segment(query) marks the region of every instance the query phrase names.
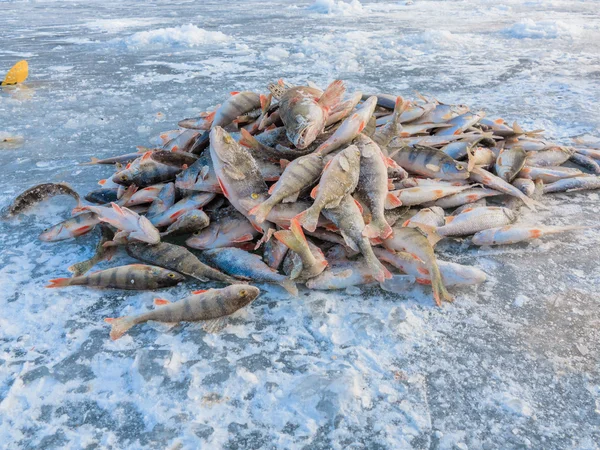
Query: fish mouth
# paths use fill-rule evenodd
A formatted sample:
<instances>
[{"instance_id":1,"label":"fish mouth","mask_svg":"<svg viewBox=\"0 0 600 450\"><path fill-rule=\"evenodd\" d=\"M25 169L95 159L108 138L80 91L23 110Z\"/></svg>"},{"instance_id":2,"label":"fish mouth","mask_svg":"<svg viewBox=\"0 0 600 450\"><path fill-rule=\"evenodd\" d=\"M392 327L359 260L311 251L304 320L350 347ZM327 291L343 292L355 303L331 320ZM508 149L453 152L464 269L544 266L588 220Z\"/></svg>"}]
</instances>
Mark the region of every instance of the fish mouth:
<instances>
[{"instance_id":1,"label":"fish mouth","mask_svg":"<svg viewBox=\"0 0 600 450\"><path fill-rule=\"evenodd\" d=\"M310 134L311 130L310 126L305 126L307 127L302 128L298 131L294 140L294 145L299 149L303 149L307 147L314 139L310 141Z\"/></svg>"}]
</instances>

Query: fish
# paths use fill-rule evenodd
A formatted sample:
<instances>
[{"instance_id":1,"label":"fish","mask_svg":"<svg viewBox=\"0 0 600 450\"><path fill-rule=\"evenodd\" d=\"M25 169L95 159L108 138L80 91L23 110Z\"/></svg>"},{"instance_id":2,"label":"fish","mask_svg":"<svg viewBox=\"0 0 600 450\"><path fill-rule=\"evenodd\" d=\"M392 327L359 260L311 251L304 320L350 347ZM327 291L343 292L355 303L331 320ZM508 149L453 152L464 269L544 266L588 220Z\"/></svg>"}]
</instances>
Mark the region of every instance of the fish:
<instances>
[{"instance_id":1,"label":"fish","mask_svg":"<svg viewBox=\"0 0 600 450\"><path fill-rule=\"evenodd\" d=\"M402 204L397 197L388 192L388 167L397 165L394 161L384 155L379 146L370 138L361 134L354 140L360 152L360 169L358 182L355 193L356 197L367 206L371 214L371 220L366 226L362 233L368 238L386 238L391 234L392 230L384 215L386 206L390 209L398 207Z\"/></svg>"},{"instance_id":2,"label":"fish","mask_svg":"<svg viewBox=\"0 0 600 450\"><path fill-rule=\"evenodd\" d=\"M127 201L122 204L122 206L130 207L134 206L148 203L152 203L157 197L160 192L164 186L164 184L159 184L151 186L137 190Z\"/></svg>"},{"instance_id":3,"label":"fish","mask_svg":"<svg viewBox=\"0 0 600 450\"><path fill-rule=\"evenodd\" d=\"M160 242L160 235L158 231L145 216L141 216L127 208L118 206L116 203L110 203L111 207L99 206L85 206L80 209L84 211L86 210L97 214L98 219L102 222L105 222L119 230L115 235L113 241L105 243L105 245L110 244L115 245L124 241L137 240L148 243L153 244Z\"/></svg>"},{"instance_id":4,"label":"fish","mask_svg":"<svg viewBox=\"0 0 600 450\"><path fill-rule=\"evenodd\" d=\"M451 125L451 127L441 129L433 133L438 136L442 136L462 134L464 132L481 119L486 115L482 112L475 113L469 112L465 112L447 121L447 124Z\"/></svg>"},{"instance_id":5,"label":"fish","mask_svg":"<svg viewBox=\"0 0 600 450\"><path fill-rule=\"evenodd\" d=\"M520 178L527 178L535 181L539 180L545 183L553 183L557 181L569 178L577 177L587 175L579 169L559 166L547 167L540 167L526 166L516 175Z\"/></svg>"},{"instance_id":6,"label":"fish","mask_svg":"<svg viewBox=\"0 0 600 450\"><path fill-rule=\"evenodd\" d=\"M115 183L120 185L127 186L134 184L139 187L144 187L173 180L175 176L195 161L192 161L182 153L166 152L147 152L137 160L134 161L124 169L116 173L111 179ZM164 153L169 153L168 157L164 157Z\"/></svg>"},{"instance_id":7,"label":"fish","mask_svg":"<svg viewBox=\"0 0 600 450\"><path fill-rule=\"evenodd\" d=\"M480 183L489 188L520 199L528 208L535 211L538 203L525 195L518 189L497 176L494 175L484 169L476 166L470 173L470 179L475 182ZM518 173L520 177L522 171Z\"/></svg>"},{"instance_id":8,"label":"fish","mask_svg":"<svg viewBox=\"0 0 600 450\"><path fill-rule=\"evenodd\" d=\"M46 242L56 242L81 236L88 233L94 229L100 222L98 214L91 212L84 212L84 213L76 215L57 224L44 230L38 237L39 240Z\"/></svg>"},{"instance_id":9,"label":"fish","mask_svg":"<svg viewBox=\"0 0 600 450\"><path fill-rule=\"evenodd\" d=\"M5 218L13 217L26 211L40 202L53 197L61 195L68 195L74 198L77 202L78 207L81 203L80 195L67 183L62 182L60 183L45 183L39 184L28 189L18 195L4 213Z\"/></svg>"},{"instance_id":10,"label":"fish","mask_svg":"<svg viewBox=\"0 0 600 450\"><path fill-rule=\"evenodd\" d=\"M200 132L192 129L186 129L176 136L167 142L163 144L162 149L168 152L189 152Z\"/></svg>"},{"instance_id":11,"label":"fish","mask_svg":"<svg viewBox=\"0 0 600 450\"><path fill-rule=\"evenodd\" d=\"M131 264L94 272L90 275L71 277L73 278L59 278L50 280L46 288L58 288L70 286L86 286L100 288L106 288L130 290L153 290L173 286L185 280L181 274L159 267L140 264Z\"/></svg>"},{"instance_id":12,"label":"fish","mask_svg":"<svg viewBox=\"0 0 600 450\"><path fill-rule=\"evenodd\" d=\"M241 92L231 92L232 95L225 100L220 107L216 109L211 126L211 130L217 127L224 127L230 124L238 117L261 107L260 95L250 91L243 91Z\"/></svg>"},{"instance_id":13,"label":"fish","mask_svg":"<svg viewBox=\"0 0 600 450\"><path fill-rule=\"evenodd\" d=\"M238 248L231 247L206 250L202 253L202 257L208 262L214 265L230 275L243 279L251 280L257 282L262 282L279 284L289 293L294 296L298 296L298 291L294 281L280 274L275 270L266 265L258 255L250 253Z\"/></svg>"},{"instance_id":14,"label":"fish","mask_svg":"<svg viewBox=\"0 0 600 450\"><path fill-rule=\"evenodd\" d=\"M575 152L574 150L566 147L553 147L551 148L534 152L529 152L526 158L525 165L530 166L538 167L559 166L569 160Z\"/></svg>"},{"instance_id":15,"label":"fish","mask_svg":"<svg viewBox=\"0 0 600 450\"><path fill-rule=\"evenodd\" d=\"M590 157L576 152L569 159L569 161L593 173L593 174L600 175L600 166L599 162L594 159Z\"/></svg>"},{"instance_id":16,"label":"fish","mask_svg":"<svg viewBox=\"0 0 600 450\"><path fill-rule=\"evenodd\" d=\"M296 87L286 90L279 101L279 111L289 139L298 149L303 149L309 146L323 130L330 111L340 102L345 90L344 83L340 80L334 80L321 95L315 89L304 87Z\"/></svg>"},{"instance_id":17,"label":"fish","mask_svg":"<svg viewBox=\"0 0 600 450\"><path fill-rule=\"evenodd\" d=\"M147 263L175 271L182 274L187 275L204 282L212 280L230 284L240 283L241 282L203 263L192 253L184 247L174 244L161 242L153 245L149 245L142 243L131 243L126 246L127 253L132 257Z\"/></svg>"},{"instance_id":18,"label":"fish","mask_svg":"<svg viewBox=\"0 0 600 450\"><path fill-rule=\"evenodd\" d=\"M450 302L454 299L449 293L443 283L442 278L433 249L433 246L440 238L430 231L428 236L423 230L427 228L422 224L417 228L401 227L395 226L392 237L384 240L382 245L387 249L393 251L405 251L413 255L423 262L427 268L430 274L434 300L437 306L441 306L443 300Z\"/></svg>"},{"instance_id":19,"label":"fish","mask_svg":"<svg viewBox=\"0 0 600 450\"><path fill-rule=\"evenodd\" d=\"M326 209L322 210L325 217L333 222L339 230L343 238L346 245L356 252L360 251L364 258L366 263L370 269L373 278L380 282L387 278L391 277L390 273L378 260L375 256L368 238L363 235L365 224L359 208L356 202L351 195L347 194L342 199L336 207Z\"/></svg>"},{"instance_id":20,"label":"fish","mask_svg":"<svg viewBox=\"0 0 600 450\"><path fill-rule=\"evenodd\" d=\"M193 291L191 295L173 303L163 299L155 299L154 303L160 308L133 316L127 316L116 318L107 318L103 320L111 325L110 338L115 341L120 338L134 326L151 320L165 323L194 322L211 320L230 315L250 304L259 296L260 290L253 286L237 284L220 289L214 289Z\"/></svg>"},{"instance_id":21,"label":"fish","mask_svg":"<svg viewBox=\"0 0 600 450\"><path fill-rule=\"evenodd\" d=\"M528 241L549 235L570 231L586 229L590 227L578 226L547 226L509 225L502 227L497 227L480 231L475 234L472 238L472 243L479 246L488 245L502 245L511 244Z\"/></svg>"},{"instance_id":22,"label":"fish","mask_svg":"<svg viewBox=\"0 0 600 450\"><path fill-rule=\"evenodd\" d=\"M182 199L160 214L150 217L150 222L157 228L168 226L175 222L179 217L188 212L199 209L206 205L215 198L216 194L214 193L201 192L199 193L193 194Z\"/></svg>"},{"instance_id":23,"label":"fish","mask_svg":"<svg viewBox=\"0 0 600 450\"><path fill-rule=\"evenodd\" d=\"M515 146L516 147L505 148L500 152L494 166L494 169L497 176L508 183L512 182L523 168L526 162L527 154L521 147Z\"/></svg>"},{"instance_id":24,"label":"fish","mask_svg":"<svg viewBox=\"0 0 600 450\"><path fill-rule=\"evenodd\" d=\"M316 152L324 156L341 147L349 143L360 134L373 114L377 101L377 97L371 97L362 104L360 108L349 117L344 120L340 126L328 140L323 143L317 148Z\"/></svg>"},{"instance_id":25,"label":"fish","mask_svg":"<svg viewBox=\"0 0 600 450\"><path fill-rule=\"evenodd\" d=\"M535 191L535 183L533 180L525 178L516 178L512 180L511 184L522 192L529 197L532 197Z\"/></svg>"},{"instance_id":26,"label":"fish","mask_svg":"<svg viewBox=\"0 0 600 450\"><path fill-rule=\"evenodd\" d=\"M543 187L543 194L585 189L589 190L600 188L600 177L596 176L581 176L561 180L548 184Z\"/></svg>"},{"instance_id":27,"label":"fish","mask_svg":"<svg viewBox=\"0 0 600 450\"><path fill-rule=\"evenodd\" d=\"M211 222L206 228L190 237L186 242L186 246L202 250L221 247L236 247L242 244L246 244L254 240L258 234L258 232L246 217L241 214L233 207L228 207L221 210L211 216Z\"/></svg>"},{"instance_id":28,"label":"fish","mask_svg":"<svg viewBox=\"0 0 600 450\"><path fill-rule=\"evenodd\" d=\"M250 210L249 214L255 216L255 221L260 224L264 222L274 206L282 202L287 203L292 203L296 201L300 192L305 188L311 185L318 180L324 167L323 156L318 153L313 153L298 158L291 162L285 169L278 181L272 185L268 192L270 197Z\"/></svg>"},{"instance_id":29,"label":"fish","mask_svg":"<svg viewBox=\"0 0 600 450\"><path fill-rule=\"evenodd\" d=\"M175 184L171 182L164 185L153 200L147 213L147 218L152 218L160 215L166 211L170 208L175 204L176 193Z\"/></svg>"},{"instance_id":30,"label":"fish","mask_svg":"<svg viewBox=\"0 0 600 450\"><path fill-rule=\"evenodd\" d=\"M516 221L517 217L515 212L507 208L501 207L481 207L473 209L467 209L456 216L451 216L447 217L445 225L436 229L436 233L442 236L463 236L473 234L480 231L491 228L509 225Z\"/></svg>"},{"instance_id":31,"label":"fish","mask_svg":"<svg viewBox=\"0 0 600 450\"><path fill-rule=\"evenodd\" d=\"M168 236L172 236L186 234L192 234L205 228L210 224L210 219L204 211L198 210L192 210L183 213L161 234L161 237Z\"/></svg>"},{"instance_id":32,"label":"fish","mask_svg":"<svg viewBox=\"0 0 600 450\"><path fill-rule=\"evenodd\" d=\"M209 151L204 151L199 157L197 161L183 171L176 175L175 184L178 192L182 194L196 192L211 192L223 194L217 178Z\"/></svg>"},{"instance_id":33,"label":"fish","mask_svg":"<svg viewBox=\"0 0 600 450\"><path fill-rule=\"evenodd\" d=\"M456 117L460 117L462 118L456 122L460 122L466 118L462 115L469 114L469 107L465 105L451 105L440 103L430 103L433 108L412 123L446 123ZM452 134L454 133L447 133Z\"/></svg>"},{"instance_id":34,"label":"fish","mask_svg":"<svg viewBox=\"0 0 600 450\"><path fill-rule=\"evenodd\" d=\"M370 265L362 259L346 261L333 265L325 270L321 274L306 281L306 285L309 289L316 290L330 290L345 289L349 287L369 284L375 282Z\"/></svg>"},{"instance_id":35,"label":"fish","mask_svg":"<svg viewBox=\"0 0 600 450\"><path fill-rule=\"evenodd\" d=\"M432 206L430 207L421 209L420 211L402 224L403 227L419 228L422 225L435 228L441 226L445 225L445 214L442 208L437 206Z\"/></svg>"},{"instance_id":36,"label":"fish","mask_svg":"<svg viewBox=\"0 0 600 450\"><path fill-rule=\"evenodd\" d=\"M349 100L340 103L333 107L329 113L325 126L327 127L340 121L346 118L355 108L360 101L362 97L362 93L360 91L353 94Z\"/></svg>"},{"instance_id":37,"label":"fish","mask_svg":"<svg viewBox=\"0 0 600 450\"><path fill-rule=\"evenodd\" d=\"M495 153L491 149L484 147L475 146L472 151L472 154L469 154L469 164L472 166L480 166L485 168L489 168L495 164L497 158Z\"/></svg>"},{"instance_id":38,"label":"fish","mask_svg":"<svg viewBox=\"0 0 600 450\"><path fill-rule=\"evenodd\" d=\"M327 267L328 263L321 249L307 241L300 225L296 220L292 220L291 225L289 230L279 230L274 233L274 237L285 245L300 258L300 264L296 265L290 276L291 280L300 280L305 281L318 275Z\"/></svg>"},{"instance_id":39,"label":"fish","mask_svg":"<svg viewBox=\"0 0 600 450\"><path fill-rule=\"evenodd\" d=\"M434 201L430 204L426 203L425 206L438 206L442 208L455 208L462 205L472 203L484 198L492 197L502 195L502 193L492 189L487 188L473 187L467 186L467 189L461 191L455 194L449 195Z\"/></svg>"},{"instance_id":40,"label":"fish","mask_svg":"<svg viewBox=\"0 0 600 450\"><path fill-rule=\"evenodd\" d=\"M277 239L270 239L267 243L266 241L263 251L263 259L266 264L273 269L277 270L283 262L288 252L289 248L284 244Z\"/></svg>"},{"instance_id":41,"label":"fish","mask_svg":"<svg viewBox=\"0 0 600 450\"><path fill-rule=\"evenodd\" d=\"M210 129L216 113L216 109L215 111L201 113L198 117L184 119L178 122L178 127L188 129L201 130L205 131Z\"/></svg>"},{"instance_id":42,"label":"fish","mask_svg":"<svg viewBox=\"0 0 600 450\"><path fill-rule=\"evenodd\" d=\"M250 152L254 158L266 159L278 162L282 159L292 160L311 153L315 150L311 147L301 150L288 148L281 145L278 145L274 148L267 145L261 142L244 129L240 130L241 134L239 144L249 149Z\"/></svg>"},{"instance_id":43,"label":"fish","mask_svg":"<svg viewBox=\"0 0 600 450\"><path fill-rule=\"evenodd\" d=\"M355 145L351 145L340 152L325 166L320 181L311 194L314 199L314 203L305 211L299 214L296 218L303 227L309 231L314 231L318 223L319 215L322 210L333 208L339 205L344 196L354 191L358 183L360 166L360 151Z\"/></svg>"},{"instance_id":44,"label":"fish","mask_svg":"<svg viewBox=\"0 0 600 450\"><path fill-rule=\"evenodd\" d=\"M463 180L469 178L469 172L466 165L453 159L436 148L423 146L400 148L396 153L390 154L391 158L399 165L410 172L430 178L445 180Z\"/></svg>"},{"instance_id":45,"label":"fish","mask_svg":"<svg viewBox=\"0 0 600 450\"><path fill-rule=\"evenodd\" d=\"M117 194L118 190L117 188L100 188L90 192L84 196L85 200L91 203L100 204L104 204L114 202L118 200Z\"/></svg>"},{"instance_id":46,"label":"fish","mask_svg":"<svg viewBox=\"0 0 600 450\"><path fill-rule=\"evenodd\" d=\"M403 189L390 192L390 194L397 198L401 205L407 206L411 206L429 203L444 197L456 195L461 192L471 188L470 184L462 186L454 186L432 187L423 186ZM392 205L387 209L391 209Z\"/></svg>"},{"instance_id":47,"label":"fish","mask_svg":"<svg viewBox=\"0 0 600 450\"><path fill-rule=\"evenodd\" d=\"M383 261L402 271L415 277L418 284L431 285L431 275L424 262L407 252L394 252L383 248L375 247L374 251L378 258ZM441 275L442 283L447 287L477 285L486 281L486 273L475 267L439 260L437 262Z\"/></svg>"},{"instance_id":48,"label":"fish","mask_svg":"<svg viewBox=\"0 0 600 450\"><path fill-rule=\"evenodd\" d=\"M467 210L468 209L473 209L488 206L485 198L476 201L472 203L468 203L458 207L449 215L453 216L456 216L461 213ZM445 218L444 220L444 224L441 225L445 225Z\"/></svg>"},{"instance_id":49,"label":"fish","mask_svg":"<svg viewBox=\"0 0 600 450\"><path fill-rule=\"evenodd\" d=\"M210 131L210 152L219 183L224 195L238 211L248 218L257 230L266 234L271 227L270 222L263 222L262 226L254 222L252 216L248 215L250 210L266 200L268 193L267 186L254 159L246 149L238 144L226 131L217 126Z\"/></svg>"}]
</instances>

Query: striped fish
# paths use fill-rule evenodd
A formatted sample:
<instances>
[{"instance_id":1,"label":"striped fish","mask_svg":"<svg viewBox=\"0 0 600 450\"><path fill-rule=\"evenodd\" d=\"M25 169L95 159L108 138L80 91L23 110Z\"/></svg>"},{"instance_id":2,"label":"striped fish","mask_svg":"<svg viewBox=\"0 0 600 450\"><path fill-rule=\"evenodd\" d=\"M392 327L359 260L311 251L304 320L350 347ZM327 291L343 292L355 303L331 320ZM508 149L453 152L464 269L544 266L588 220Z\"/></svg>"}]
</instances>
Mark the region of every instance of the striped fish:
<instances>
[{"instance_id":1,"label":"striped fish","mask_svg":"<svg viewBox=\"0 0 600 450\"><path fill-rule=\"evenodd\" d=\"M110 335L112 340L120 339L131 327L151 320L166 323L193 322L215 319L229 315L244 307L257 298L260 292L257 287L237 284L221 289L216 289L193 291L192 295L174 303L161 299L155 299L155 304L163 306L154 310L134 316L127 316L114 319L106 317L105 322L112 324Z\"/></svg>"},{"instance_id":2,"label":"striped fish","mask_svg":"<svg viewBox=\"0 0 600 450\"><path fill-rule=\"evenodd\" d=\"M101 288L109 288L131 290L152 290L176 285L180 282L184 281L185 277L175 272L158 267L140 264L132 264L99 271L86 276L79 276L71 278L60 278L49 280L50 284L45 287L50 288L57 288L71 286L85 286Z\"/></svg>"}]
</instances>

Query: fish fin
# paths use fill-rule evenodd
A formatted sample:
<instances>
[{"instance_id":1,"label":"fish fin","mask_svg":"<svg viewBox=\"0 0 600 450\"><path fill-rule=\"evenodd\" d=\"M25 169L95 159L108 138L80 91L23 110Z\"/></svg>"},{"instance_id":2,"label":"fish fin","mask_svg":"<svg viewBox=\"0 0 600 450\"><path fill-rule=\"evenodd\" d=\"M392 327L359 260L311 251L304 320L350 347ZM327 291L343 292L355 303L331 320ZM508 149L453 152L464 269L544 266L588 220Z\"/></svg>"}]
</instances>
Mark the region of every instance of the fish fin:
<instances>
[{"instance_id":1,"label":"fish fin","mask_svg":"<svg viewBox=\"0 0 600 450\"><path fill-rule=\"evenodd\" d=\"M268 97L263 94L260 94L259 97L261 108L262 113L264 114L270 106L271 101L272 97L272 93L271 95L270 93Z\"/></svg>"},{"instance_id":2,"label":"fish fin","mask_svg":"<svg viewBox=\"0 0 600 450\"><path fill-rule=\"evenodd\" d=\"M223 194L226 198L229 198L229 196L228 192L225 187L220 177L217 176L217 180Z\"/></svg>"},{"instance_id":3,"label":"fish fin","mask_svg":"<svg viewBox=\"0 0 600 450\"><path fill-rule=\"evenodd\" d=\"M231 91L230 94L232 96L234 96L240 93L240 91Z\"/></svg>"},{"instance_id":4,"label":"fish fin","mask_svg":"<svg viewBox=\"0 0 600 450\"><path fill-rule=\"evenodd\" d=\"M81 165L92 165L99 164L100 159L95 157L91 157L91 158L90 162L82 163L78 164Z\"/></svg>"},{"instance_id":5,"label":"fish fin","mask_svg":"<svg viewBox=\"0 0 600 450\"><path fill-rule=\"evenodd\" d=\"M347 158L342 153L339 158L339 164L342 169L346 172L348 172L350 169L350 164Z\"/></svg>"},{"instance_id":6,"label":"fish fin","mask_svg":"<svg viewBox=\"0 0 600 450\"><path fill-rule=\"evenodd\" d=\"M290 164L290 161L286 159L280 159L279 162L281 168L284 169Z\"/></svg>"},{"instance_id":7,"label":"fish fin","mask_svg":"<svg viewBox=\"0 0 600 450\"><path fill-rule=\"evenodd\" d=\"M279 100L288 89L285 85L284 83L278 83L269 83L267 87L275 99Z\"/></svg>"},{"instance_id":8,"label":"fish fin","mask_svg":"<svg viewBox=\"0 0 600 450\"><path fill-rule=\"evenodd\" d=\"M343 81L339 80L335 80L328 86L319 99L318 103L321 107L327 111L331 109L338 103L339 103L345 92L345 86Z\"/></svg>"},{"instance_id":9,"label":"fish fin","mask_svg":"<svg viewBox=\"0 0 600 450\"><path fill-rule=\"evenodd\" d=\"M314 199L316 198L318 193L318 189L319 185L318 184L311 190L310 195L310 196L313 200Z\"/></svg>"},{"instance_id":10,"label":"fish fin","mask_svg":"<svg viewBox=\"0 0 600 450\"><path fill-rule=\"evenodd\" d=\"M286 291L292 295L297 297L298 295L298 289L295 282L290 279L285 279L285 280L279 283Z\"/></svg>"},{"instance_id":11,"label":"fish fin","mask_svg":"<svg viewBox=\"0 0 600 450\"><path fill-rule=\"evenodd\" d=\"M151 151L145 152L141 159L141 162L145 162L149 161L152 157L153 152Z\"/></svg>"},{"instance_id":12,"label":"fish fin","mask_svg":"<svg viewBox=\"0 0 600 450\"><path fill-rule=\"evenodd\" d=\"M513 132L518 135L526 134L525 133L525 131L520 127L516 121L513 124Z\"/></svg>"},{"instance_id":13,"label":"fish fin","mask_svg":"<svg viewBox=\"0 0 600 450\"><path fill-rule=\"evenodd\" d=\"M108 179L102 179L98 181L98 183L101 187L102 186L107 183Z\"/></svg>"},{"instance_id":14,"label":"fish fin","mask_svg":"<svg viewBox=\"0 0 600 450\"><path fill-rule=\"evenodd\" d=\"M253 240L253 235L248 233L249 234L245 234L233 240L232 241L232 242L237 243L245 242Z\"/></svg>"},{"instance_id":15,"label":"fish fin","mask_svg":"<svg viewBox=\"0 0 600 450\"><path fill-rule=\"evenodd\" d=\"M318 219L320 214L320 210L314 209L314 203L311 207L294 217L305 229L311 232L315 231L318 223Z\"/></svg>"},{"instance_id":16,"label":"fish fin","mask_svg":"<svg viewBox=\"0 0 600 450\"><path fill-rule=\"evenodd\" d=\"M440 241L443 237L438 234L435 227L430 225L423 224L417 223L417 228L426 236L428 241L432 248Z\"/></svg>"},{"instance_id":17,"label":"fish fin","mask_svg":"<svg viewBox=\"0 0 600 450\"><path fill-rule=\"evenodd\" d=\"M354 198L352 198L354 201L359 210L361 215L363 215L364 211L363 205L357 200Z\"/></svg>"},{"instance_id":18,"label":"fish fin","mask_svg":"<svg viewBox=\"0 0 600 450\"><path fill-rule=\"evenodd\" d=\"M442 306L442 299L448 302L452 302L454 299L452 295L448 291L443 283L442 276L440 272L436 262L433 262L430 272L432 291L433 289L433 296L437 306Z\"/></svg>"},{"instance_id":19,"label":"fish fin","mask_svg":"<svg viewBox=\"0 0 600 450\"><path fill-rule=\"evenodd\" d=\"M402 205L402 203L400 199L392 193L390 191L386 196L385 205L385 209L393 209L398 207Z\"/></svg>"},{"instance_id":20,"label":"fish fin","mask_svg":"<svg viewBox=\"0 0 600 450\"><path fill-rule=\"evenodd\" d=\"M241 137L239 140L239 144L245 147L250 148L257 150L261 150L261 144L257 141L255 137L250 134L246 129L242 128L241 127L240 134L241 132Z\"/></svg>"},{"instance_id":21,"label":"fish fin","mask_svg":"<svg viewBox=\"0 0 600 450\"><path fill-rule=\"evenodd\" d=\"M361 250L359 248L355 241L349 237L343 230L340 230L342 237L346 243L348 247L350 247L353 251L358 252Z\"/></svg>"},{"instance_id":22,"label":"fish fin","mask_svg":"<svg viewBox=\"0 0 600 450\"><path fill-rule=\"evenodd\" d=\"M383 222L377 222L373 221L367 225L365 227L362 232L362 235L370 239L379 238L385 239L391 235L393 231L387 221L383 220Z\"/></svg>"},{"instance_id":23,"label":"fish fin","mask_svg":"<svg viewBox=\"0 0 600 450\"><path fill-rule=\"evenodd\" d=\"M297 200L300 192L298 192L282 199L282 203L295 203Z\"/></svg>"},{"instance_id":24,"label":"fish fin","mask_svg":"<svg viewBox=\"0 0 600 450\"><path fill-rule=\"evenodd\" d=\"M456 217L457 216L448 216L444 218L445 222L445 225L447 225L453 221ZM461 214L467 212L471 210L473 208L467 208L461 212Z\"/></svg>"},{"instance_id":25,"label":"fish fin","mask_svg":"<svg viewBox=\"0 0 600 450\"><path fill-rule=\"evenodd\" d=\"M225 164L223 167L223 171L229 176L235 180L242 180L246 178L246 175L237 167L233 166L229 164Z\"/></svg>"},{"instance_id":26,"label":"fish fin","mask_svg":"<svg viewBox=\"0 0 600 450\"><path fill-rule=\"evenodd\" d=\"M227 321L225 317L218 318L205 321L202 326L203 330L207 333L214 334L219 332L223 330L227 325Z\"/></svg>"},{"instance_id":27,"label":"fish fin","mask_svg":"<svg viewBox=\"0 0 600 450\"><path fill-rule=\"evenodd\" d=\"M7 73L4 80L0 84L2 86L11 85L24 82L28 75L28 62L25 60L21 60L11 67L11 68Z\"/></svg>"},{"instance_id":28,"label":"fish fin","mask_svg":"<svg viewBox=\"0 0 600 450\"><path fill-rule=\"evenodd\" d=\"M94 225L86 225L73 230L73 234L74 234L77 236L79 236L83 234L88 232L94 228Z\"/></svg>"},{"instance_id":29,"label":"fish fin","mask_svg":"<svg viewBox=\"0 0 600 450\"><path fill-rule=\"evenodd\" d=\"M190 292L194 295L196 295L201 294L209 291L209 289L199 289L201 290L196 290Z\"/></svg>"},{"instance_id":30,"label":"fish fin","mask_svg":"<svg viewBox=\"0 0 600 450\"><path fill-rule=\"evenodd\" d=\"M104 318L105 322L110 323L112 326L110 333L110 337L112 340L116 340L123 336L127 331L135 325L134 317L129 316L117 318Z\"/></svg>"},{"instance_id":31,"label":"fish fin","mask_svg":"<svg viewBox=\"0 0 600 450\"><path fill-rule=\"evenodd\" d=\"M58 279L53 279L49 280L50 284L45 287L47 288L57 288L70 286L72 278L56 278Z\"/></svg>"},{"instance_id":32,"label":"fish fin","mask_svg":"<svg viewBox=\"0 0 600 450\"><path fill-rule=\"evenodd\" d=\"M153 302L155 306L162 306L166 305L171 304L171 301L167 300L168 299L155 298Z\"/></svg>"},{"instance_id":33,"label":"fish fin","mask_svg":"<svg viewBox=\"0 0 600 450\"><path fill-rule=\"evenodd\" d=\"M123 216L125 215L125 213L122 208L118 205L116 203L112 202L111 205L114 211L119 214Z\"/></svg>"}]
</instances>

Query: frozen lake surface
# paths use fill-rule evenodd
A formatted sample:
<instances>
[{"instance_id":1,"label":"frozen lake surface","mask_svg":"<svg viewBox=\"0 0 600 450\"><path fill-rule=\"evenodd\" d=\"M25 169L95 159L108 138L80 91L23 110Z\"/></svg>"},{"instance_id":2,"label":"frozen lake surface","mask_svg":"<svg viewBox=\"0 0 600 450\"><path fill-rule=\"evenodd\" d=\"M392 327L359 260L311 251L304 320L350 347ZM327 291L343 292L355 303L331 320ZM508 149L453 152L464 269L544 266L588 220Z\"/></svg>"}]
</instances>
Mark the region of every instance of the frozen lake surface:
<instances>
[{"instance_id":1,"label":"frozen lake surface","mask_svg":"<svg viewBox=\"0 0 600 450\"><path fill-rule=\"evenodd\" d=\"M276 287L261 286L263 296L234 316L223 331L211 335L195 324L171 328L152 323L137 327L119 341L111 342L103 318L148 310L156 293L103 292L83 288L43 289L49 279L69 275L65 268L92 255L95 237L52 244L37 241L39 232L64 218L73 204L63 197L40 206L18 220L0 223L0 443L7 448L222 448L541 449L598 449L600 440L600 233L592 229L519 246L481 249L457 240L439 246L440 259L476 265L488 273L488 281L477 288L452 289L457 302L435 308L428 288L418 287L398 296L367 288L359 295L302 291L299 299ZM0 207L32 184L66 180L83 194L112 172L110 167L79 167L76 163L126 152L225 98L231 90L264 90L267 83L281 77L299 83L309 79L321 85L342 77L352 89L414 96L414 91L485 110L490 116L516 120L526 129L544 128L546 137L563 143L578 135L600 136L600 18L597 1L551 0L382 2L172 1L1 2L0 73L24 57L30 62L30 77L25 87L0 91L0 131L25 136L24 146L0 151ZM597 225L600 206L598 192L549 195L550 210L520 218L531 223ZM202 285L191 281L158 294L173 300ZM122 253L105 267L130 261Z\"/></svg>"}]
</instances>

